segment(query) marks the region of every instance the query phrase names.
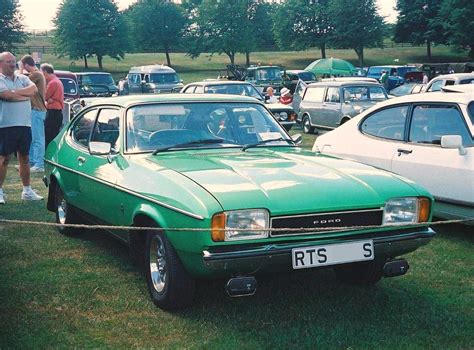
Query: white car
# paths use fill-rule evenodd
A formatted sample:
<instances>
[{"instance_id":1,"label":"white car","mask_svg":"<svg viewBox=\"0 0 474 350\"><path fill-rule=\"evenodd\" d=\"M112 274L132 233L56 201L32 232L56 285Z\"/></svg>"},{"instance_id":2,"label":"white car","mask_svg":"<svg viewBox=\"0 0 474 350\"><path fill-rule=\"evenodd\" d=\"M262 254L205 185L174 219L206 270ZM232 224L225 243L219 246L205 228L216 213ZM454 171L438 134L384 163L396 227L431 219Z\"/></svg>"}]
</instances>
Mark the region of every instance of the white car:
<instances>
[{"instance_id":1,"label":"white car","mask_svg":"<svg viewBox=\"0 0 474 350\"><path fill-rule=\"evenodd\" d=\"M458 92L435 92L428 94L407 95L382 102L357 116L338 128L317 138L312 150L344 158L349 158L400 174L424 186L435 196L435 216L451 219L474 219L474 93Z\"/></svg>"}]
</instances>

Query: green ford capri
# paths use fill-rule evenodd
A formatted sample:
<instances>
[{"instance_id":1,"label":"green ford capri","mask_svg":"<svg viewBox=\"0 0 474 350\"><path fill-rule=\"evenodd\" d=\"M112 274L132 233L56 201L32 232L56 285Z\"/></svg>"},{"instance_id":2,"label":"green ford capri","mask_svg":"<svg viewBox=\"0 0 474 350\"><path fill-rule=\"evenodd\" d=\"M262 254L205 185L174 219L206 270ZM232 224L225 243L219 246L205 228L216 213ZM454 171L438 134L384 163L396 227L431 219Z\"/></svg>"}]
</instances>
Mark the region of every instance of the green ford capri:
<instances>
[{"instance_id":1,"label":"green ford capri","mask_svg":"<svg viewBox=\"0 0 474 350\"><path fill-rule=\"evenodd\" d=\"M345 283L374 284L382 278L403 275L409 268L407 261L399 257L428 243L435 234L429 226L433 197L420 186L402 177L355 162L318 154L298 147L301 136L290 136L261 102L249 97L222 95L174 95L126 96L95 101L76 116L47 148L45 184L49 187L48 210L55 212L60 232L67 235L78 234L82 230L65 224L89 223L128 227L110 231L113 235L128 244L134 261L143 266L152 301L159 307L168 310L183 308L192 303L196 279L229 278L225 288L230 296L252 295L256 290L256 276L269 271L294 270L310 268L333 268L338 279Z\"/></svg>"}]
</instances>

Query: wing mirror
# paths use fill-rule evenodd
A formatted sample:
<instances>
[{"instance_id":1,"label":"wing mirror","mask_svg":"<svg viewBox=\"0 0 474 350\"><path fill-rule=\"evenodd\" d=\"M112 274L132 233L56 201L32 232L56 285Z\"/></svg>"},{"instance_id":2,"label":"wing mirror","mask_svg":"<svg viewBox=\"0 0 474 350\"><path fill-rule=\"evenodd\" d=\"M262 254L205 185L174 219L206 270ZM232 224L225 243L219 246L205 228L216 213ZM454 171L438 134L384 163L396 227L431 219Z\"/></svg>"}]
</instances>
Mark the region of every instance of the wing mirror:
<instances>
[{"instance_id":1,"label":"wing mirror","mask_svg":"<svg viewBox=\"0 0 474 350\"><path fill-rule=\"evenodd\" d=\"M458 149L460 155L466 155L467 153L466 149L463 146L462 141L462 137L459 135L445 135L441 137L441 146L442 148L451 149Z\"/></svg>"},{"instance_id":2,"label":"wing mirror","mask_svg":"<svg viewBox=\"0 0 474 350\"><path fill-rule=\"evenodd\" d=\"M292 140L294 141L296 145L300 145L302 142L302 135L300 134L296 134L291 136Z\"/></svg>"}]
</instances>

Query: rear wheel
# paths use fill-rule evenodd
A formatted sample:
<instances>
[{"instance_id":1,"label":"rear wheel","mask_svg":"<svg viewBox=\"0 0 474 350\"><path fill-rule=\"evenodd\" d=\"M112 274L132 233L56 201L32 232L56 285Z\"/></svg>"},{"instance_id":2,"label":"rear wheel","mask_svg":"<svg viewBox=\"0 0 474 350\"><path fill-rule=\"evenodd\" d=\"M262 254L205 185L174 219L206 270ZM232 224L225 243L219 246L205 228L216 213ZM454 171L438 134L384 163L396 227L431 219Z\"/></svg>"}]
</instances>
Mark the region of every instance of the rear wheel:
<instances>
[{"instance_id":1,"label":"rear wheel","mask_svg":"<svg viewBox=\"0 0 474 350\"><path fill-rule=\"evenodd\" d=\"M77 209L70 205L64 197L64 195L59 185L56 183L55 194L55 205L56 223L61 224L81 224L82 222L77 212ZM75 235L81 232L78 228L66 227L58 227L59 232L66 235Z\"/></svg>"},{"instance_id":2,"label":"rear wheel","mask_svg":"<svg viewBox=\"0 0 474 350\"><path fill-rule=\"evenodd\" d=\"M362 262L358 263L348 264L337 266L334 269L337 279L345 283L359 285L371 285L375 284L381 280L382 276L382 266L379 262L373 261L368 262Z\"/></svg>"},{"instance_id":3,"label":"rear wheel","mask_svg":"<svg viewBox=\"0 0 474 350\"><path fill-rule=\"evenodd\" d=\"M155 305L164 310L171 310L182 309L190 305L194 296L195 282L189 275L183 266L175 250L163 233L154 231L147 233L145 248L146 274L147 283L150 295Z\"/></svg>"},{"instance_id":4,"label":"rear wheel","mask_svg":"<svg viewBox=\"0 0 474 350\"><path fill-rule=\"evenodd\" d=\"M311 124L309 116L304 116L302 121L303 127L303 129L304 133L309 134L315 133L314 132L314 130L315 128L311 126Z\"/></svg>"}]
</instances>

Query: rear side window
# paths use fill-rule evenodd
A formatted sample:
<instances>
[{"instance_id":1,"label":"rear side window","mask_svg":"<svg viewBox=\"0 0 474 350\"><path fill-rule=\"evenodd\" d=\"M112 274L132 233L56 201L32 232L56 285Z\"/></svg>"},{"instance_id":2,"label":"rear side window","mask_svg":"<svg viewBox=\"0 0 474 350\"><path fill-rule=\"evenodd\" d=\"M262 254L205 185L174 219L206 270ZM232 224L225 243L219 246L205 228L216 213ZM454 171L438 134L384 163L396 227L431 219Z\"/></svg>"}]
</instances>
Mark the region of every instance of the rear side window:
<instances>
[{"instance_id":1,"label":"rear side window","mask_svg":"<svg viewBox=\"0 0 474 350\"><path fill-rule=\"evenodd\" d=\"M71 130L71 136L73 140L83 146L87 147L89 142L90 135L92 131L97 113L96 109L87 112L81 116L79 116L77 120L74 124Z\"/></svg>"},{"instance_id":2,"label":"rear side window","mask_svg":"<svg viewBox=\"0 0 474 350\"><path fill-rule=\"evenodd\" d=\"M458 83L461 84L473 84L474 82L474 76L473 78L465 79L462 80Z\"/></svg>"},{"instance_id":3,"label":"rear side window","mask_svg":"<svg viewBox=\"0 0 474 350\"><path fill-rule=\"evenodd\" d=\"M340 99L339 88L335 87L330 87L327 92L325 100L327 102L340 102Z\"/></svg>"},{"instance_id":4,"label":"rear side window","mask_svg":"<svg viewBox=\"0 0 474 350\"><path fill-rule=\"evenodd\" d=\"M473 125L474 125L474 102L471 102L468 106L468 111L470 119Z\"/></svg>"},{"instance_id":5,"label":"rear side window","mask_svg":"<svg viewBox=\"0 0 474 350\"><path fill-rule=\"evenodd\" d=\"M110 144L112 149L117 150L118 148L117 142L119 135L119 110L115 109L103 109L100 110L98 119L91 138L91 141L105 142Z\"/></svg>"},{"instance_id":6,"label":"rear side window","mask_svg":"<svg viewBox=\"0 0 474 350\"><path fill-rule=\"evenodd\" d=\"M369 135L392 140L398 140L402 141L404 137L408 106L404 105L402 106L397 106L381 110L371 115L364 119L360 127L362 132Z\"/></svg>"},{"instance_id":7,"label":"rear side window","mask_svg":"<svg viewBox=\"0 0 474 350\"><path fill-rule=\"evenodd\" d=\"M313 102L322 102L323 100L325 89L324 87L312 87L307 89L305 94L304 97L304 101Z\"/></svg>"}]
</instances>

